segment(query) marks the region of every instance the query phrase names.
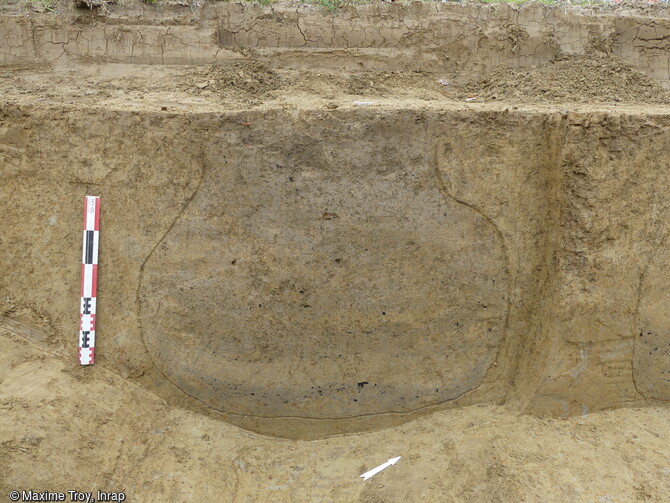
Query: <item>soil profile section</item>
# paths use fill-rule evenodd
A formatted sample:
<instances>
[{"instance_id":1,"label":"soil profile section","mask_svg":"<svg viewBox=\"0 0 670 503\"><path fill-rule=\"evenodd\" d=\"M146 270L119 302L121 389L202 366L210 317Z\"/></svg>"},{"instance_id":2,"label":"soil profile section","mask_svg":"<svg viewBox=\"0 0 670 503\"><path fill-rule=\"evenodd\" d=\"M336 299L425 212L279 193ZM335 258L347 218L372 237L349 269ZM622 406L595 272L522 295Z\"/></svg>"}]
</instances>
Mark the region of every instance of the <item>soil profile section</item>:
<instances>
[{"instance_id":1,"label":"soil profile section","mask_svg":"<svg viewBox=\"0 0 670 503\"><path fill-rule=\"evenodd\" d=\"M562 415L669 399L667 368L666 250L670 208L668 163L662 153L670 147L668 115L467 110L270 110L207 114L82 110L75 107L2 105L0 132L4 184L0 192L6 223L0 253L3 262L15 264L0 279L4 316L46 335L35 341L63 351L71 345L72 307L78 301L78 251L81 198L93 189L105 200L105 233L100 237L106 265L99 276L99 296L106 307L98 317L97 363L112 367L175 403L202 411L221 410L225 419L266 433L305 438L399 423L431 410L486 401L509 402L541 414Z\"/></svg>"},{"instance_id":2,"label":"soil profile section","mask_svg":"<svg viewBox=\"0 0 670 503\"><path fill-rule=\"evenodd\" d=\"M217 409L242 414L336 418L415 410L456 398L478 387L492 363L505 332L509 286L507 259L501 238L492 222L449 196L435 172L432 136L408 113L352 114L343 117L309 113L298 121L275 129L270 116L255 118L251 134L242 134L238 143L219 143L220 154L211 156L200 190L145 264L140 293L144 340L158 367L179 387ZM428 126L440 135L439 125Z\"/></svg>"},{"instance_id":3,"label":"soil profile section","mask_svg":"<svg viewBox=\"0 0 670 503\"><path fill-rule=\"evenodd\" d=\"M331 14L316 5L293 6L282 4L265 6L236 3L205 3L197 9L184 5L151 6L139 1L122 4L110 4L104 9L80 9L65 3L56 13L24 15L31 6L22 4L0 6L0 39L8 42L0 46L0 65L67 64L73 61L150 64L200 64L229 62L245 54L267 59L278 65L306 68L397 70L441 72L442 77L463 81L483 76L499 66L521 68L545 64L560 56L595 54L615 56L665 85L670 86L670 63L667 55L670 20L663 9L650 7L645 12L620 8L563 8L534 4L521 7L503 4L489 5L442 3L386 4L351 6Z\"/></svg>"}]
</instances>

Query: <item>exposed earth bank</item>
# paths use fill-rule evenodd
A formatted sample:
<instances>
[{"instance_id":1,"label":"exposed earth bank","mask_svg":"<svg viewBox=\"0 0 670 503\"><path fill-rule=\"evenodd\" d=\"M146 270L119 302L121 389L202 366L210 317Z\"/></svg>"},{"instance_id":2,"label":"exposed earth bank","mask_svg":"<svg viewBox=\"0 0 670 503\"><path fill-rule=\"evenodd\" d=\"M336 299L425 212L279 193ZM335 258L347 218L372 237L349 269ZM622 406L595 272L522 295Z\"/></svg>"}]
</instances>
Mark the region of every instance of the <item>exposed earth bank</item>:
<instances>
[{"instance_id":1,"label":"exposed earth bank","mask_svg":"<svg viewBox=\"0 0 670 503\"><path fill-rule=\"evenodd\" d=\"M35 13L35 4L4 4L0 11L0 135L0 204L3 214L0 243L0 397L0 498L12 490L122 490L140 501L475 501L663 501L670 492L670 285L670 160L670 104L666 41L670 20L663 9L654 7L582 9L439 4L358 6L331 13L305 5L176 4L100 3L83 9L62 1L55 12ZM89 193L102 199L97 365L80 369L75 358L80 266L81 198ZM366 483L357 475L400 454L399 463Z\"/></svg>"},{"instance_id":2,"label":"exposed earth bank","mask_svg":"<svg viewBox=\"0 0 670 503\"><path fill-rule=\"evenodd\" d=\"M316 441L279 440L251 433L212 418L170 406L151 393L103 367L82 369L3 330L0 336L0 368L4 369L0 392L0 494L3 502L11 490L31 488L35 491L124 491L129 501L202 501L206 499L238 503L261 502L328 502L401 503L412 501L471 502L664 502L670 489L670 432L667 408L621 409L568 419L540 419L497 406L481 405L435 413L403 425L376 432L342 436ZM359 475L395 456L402 456L398 463L364 483Z\"/></svg>"}]
</instances>

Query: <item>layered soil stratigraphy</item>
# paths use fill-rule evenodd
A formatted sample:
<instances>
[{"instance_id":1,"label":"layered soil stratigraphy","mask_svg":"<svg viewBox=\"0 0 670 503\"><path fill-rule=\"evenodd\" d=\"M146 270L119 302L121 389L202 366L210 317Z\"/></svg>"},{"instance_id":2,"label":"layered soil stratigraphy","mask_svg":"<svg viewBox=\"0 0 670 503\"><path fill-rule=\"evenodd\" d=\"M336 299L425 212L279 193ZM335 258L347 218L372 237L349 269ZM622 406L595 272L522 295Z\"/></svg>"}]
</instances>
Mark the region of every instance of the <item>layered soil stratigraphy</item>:
<instances>
[{"instance_id":1,"label":"layered soil stratigraphy","mask_svg":"<svg viewBox=\"0 0 670 503\"><path fill-rule=\"evenodd\" d=\"M662 9L577 9L439 4L358 6L327 14L316 6L215 4L196 6L130 4L81 9L63 2L54 13L28 14L29 5L14 3L1 6L0 42L0 262L0 489L65 485L76 479L52 475L43 459L46 451L72 474L96 466L81 482L126 490L138 500L309 501L661 501L668 492L667 403L670 399L670 254L670 124L666 37L670 21ZM102 197L96 368L78 368L75 356L80 265L81 200L85 194ZM392 477L364 487L346 481L398 454L403 456Z\"/></svg>"}]
</instances>

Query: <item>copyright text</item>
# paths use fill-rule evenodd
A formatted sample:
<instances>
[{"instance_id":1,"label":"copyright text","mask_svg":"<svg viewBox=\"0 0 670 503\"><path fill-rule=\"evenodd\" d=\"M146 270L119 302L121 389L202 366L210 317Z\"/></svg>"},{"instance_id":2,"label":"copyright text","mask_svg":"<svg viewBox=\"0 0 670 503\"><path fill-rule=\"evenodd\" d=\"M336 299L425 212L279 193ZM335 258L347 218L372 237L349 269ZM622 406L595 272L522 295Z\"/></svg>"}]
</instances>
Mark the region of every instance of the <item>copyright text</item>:
<instances>
[{"instance_id":1,"label":"copyright text","mask_svg":"<svg viewBox=\"0 0 670 503\"><path fill-rule=\"evenodd\" d=\"M122 492L108 492L99 490L96 492L87 492L71 490L62 492L23 490L14 490L9 493L9 499L13 502L79 502L84 503L107 502L124 502L127 496Z\"/></svg>"}]
</instances>

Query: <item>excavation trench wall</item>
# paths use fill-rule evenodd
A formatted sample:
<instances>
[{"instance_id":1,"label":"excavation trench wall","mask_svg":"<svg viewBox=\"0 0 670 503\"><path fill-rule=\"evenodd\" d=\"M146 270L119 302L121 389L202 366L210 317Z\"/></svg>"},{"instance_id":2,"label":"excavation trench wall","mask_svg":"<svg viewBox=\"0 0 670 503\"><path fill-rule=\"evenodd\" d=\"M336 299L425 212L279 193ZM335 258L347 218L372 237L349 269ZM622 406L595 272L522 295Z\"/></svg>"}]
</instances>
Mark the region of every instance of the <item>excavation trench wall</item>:
<instances>
[{"instance_id":1,"label":"excavation trench wall","mask_svg":"<svg viewBox=\"0 0 670 503\"><path fill-rule=\"evenodd\" d=\"M667 239L670 228L670 170L668 163L670 116L598 112L578 113L466 110L273 110L207 114L184 114L4 104L0 110L0 203L3 209L0 288L4 320L35 341L71 355L75 366L82 197L91 193L102 197L97 361L179 403L202 411L221 411L225 419L266 433L307 438L392 424L441 407L497 400L540 414L569 415L670 398L670 335Z\"/></svg>"},{"instance_id":2,"label":"excavation trench wall","mask_svg":"<svg viewBox=\"0 0 670 503\"><path fill-rule=\"evenodd\" d=\"M342 69L418 70L440 72L446 77L462 80L483 76L499 65L518 67L543 64L558 56L597 53L614 55L668 86L670 78L669 44L670 20L662 8L633 11L598 9L566 9L538 5L521 8L505 5L463 5L448 3L418 3L407 6L386 4L350 7L332 14L316 6L270 6L205 2L202 8L195 9L166 2L157 7L140 3L120 6L112 3L103 9L80 9L63 6L57 14L25 15L30 8L23 4L0 6L0 65L65 64L73 60L112 63L163 64L191 64L222 63L249 54L270 60L276 65Z\"/></svg>"}]
</instances>

